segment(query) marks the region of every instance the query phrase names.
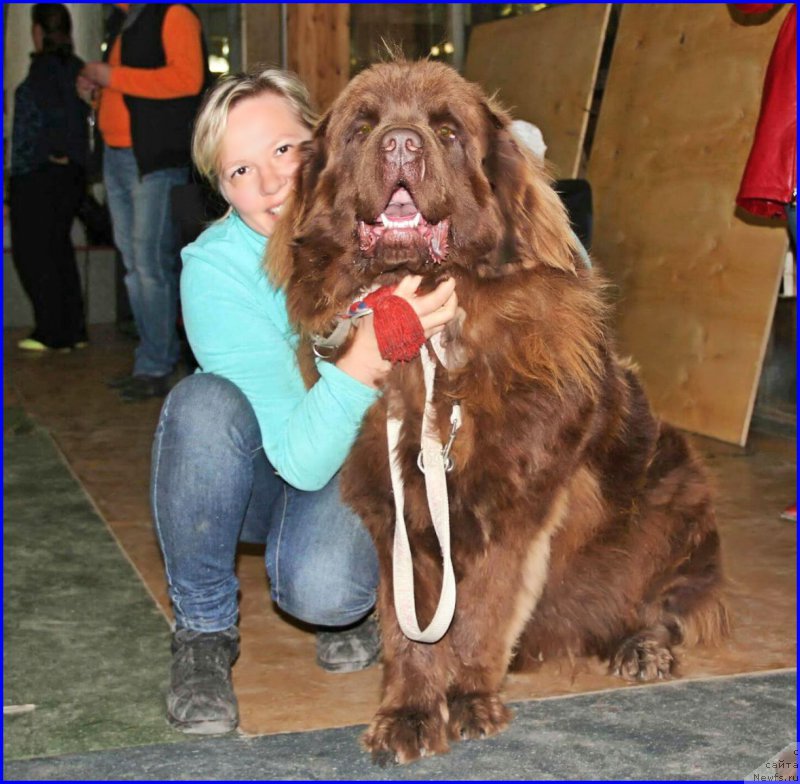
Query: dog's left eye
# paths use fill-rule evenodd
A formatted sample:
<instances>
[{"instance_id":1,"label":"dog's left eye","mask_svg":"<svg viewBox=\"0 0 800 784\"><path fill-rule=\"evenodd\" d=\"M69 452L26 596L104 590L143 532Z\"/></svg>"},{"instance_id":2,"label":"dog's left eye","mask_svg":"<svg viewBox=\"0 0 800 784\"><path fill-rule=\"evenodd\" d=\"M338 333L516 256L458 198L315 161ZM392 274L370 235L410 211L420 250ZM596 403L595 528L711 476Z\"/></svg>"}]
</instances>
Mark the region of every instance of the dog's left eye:
<instances>
[{"instance_id":1,"label":"dog's left eye","mask_svg":"<svg viewBox=\"0 0 800 784\"><path fill-rule=\"evenodd\" d=\"M455 141L457 137L455 131L451 127L446 125L442 125L437 129L437 133L439 137L446 141Z\"/></svg>"},{"instance_id":2,"label":"dog's left eye","mask_svg":"<svg viewBox=\"0 0 800 784\"><path fill-rule=\"evenodd\" d=\"M366 136L373 130L373 126L367 122L363 122L357 129L356 134L362 136Z\"/></svg>"}]
</instances>

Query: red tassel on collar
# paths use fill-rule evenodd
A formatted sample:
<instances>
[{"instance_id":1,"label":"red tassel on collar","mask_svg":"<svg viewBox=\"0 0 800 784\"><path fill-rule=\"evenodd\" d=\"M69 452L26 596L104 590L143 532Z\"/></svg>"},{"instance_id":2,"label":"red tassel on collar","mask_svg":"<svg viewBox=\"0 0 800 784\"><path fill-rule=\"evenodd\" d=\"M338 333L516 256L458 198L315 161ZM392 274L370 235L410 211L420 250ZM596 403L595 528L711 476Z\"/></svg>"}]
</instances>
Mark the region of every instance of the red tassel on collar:
<instances>
[{"instance_id":1,"label":"red tassel on collar","mask_svg":"<svg viewBox=\"0 0 800 784\"><path fill-rule=\"evenodd\" d=\"M408 301L393 294L395 286L384 286L369 294L362 301L373 310L375 333L382 358L394 362L402 362L409 361L417 356L421 347L425 341L424 331L416 313Z\"/></svg>"}]
</instances>

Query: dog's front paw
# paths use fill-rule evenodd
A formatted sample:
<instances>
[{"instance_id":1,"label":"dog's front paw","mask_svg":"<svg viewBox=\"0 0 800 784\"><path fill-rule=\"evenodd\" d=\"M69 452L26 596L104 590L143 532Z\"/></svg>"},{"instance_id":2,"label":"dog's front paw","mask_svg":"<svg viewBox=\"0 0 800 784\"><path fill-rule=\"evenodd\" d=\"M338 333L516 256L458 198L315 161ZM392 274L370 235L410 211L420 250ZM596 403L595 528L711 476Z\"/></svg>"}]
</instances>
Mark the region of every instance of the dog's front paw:
<instances>
[{"instance_id":1,"label":"dog's front paw","mask_svg":"<svg viewBox=\"0 0 800 784\"><path fill-rule=\"evenodd\" d=\"M371 753L373 761L382 766L392 763L404 764L425 756L448 753L449 749L446 732L447 714L446 705L428 710L409 706L391 710L382 709L375 716L369 728L362 737L362 746Z\"/></svg>"},{"instance_id":2,"label":"dog's front paw","mask_svg":"<svg viewBox=\"0 0 800 784\"><path fill-rule=\"evenodd\" d=\"M671 649L657 635L652 635L645 631L629 638L621 644L611 662L611 670L616 674L629 681L650 681L658 679L669 679L675 667L675 660Z\"/></svg>"},{"instance_id":3,"label":"dog's front paw","mask_svg":"<svg viewBox=\"0 0 800 784\"><path fill-rule=\"evenodd\" d=\"M496 734L505 730L511 719L511 713L496 694L479 693L453 694L448 701L449 707L448 736L453 740L483 738Z\"/></svg>"}]
</instances>

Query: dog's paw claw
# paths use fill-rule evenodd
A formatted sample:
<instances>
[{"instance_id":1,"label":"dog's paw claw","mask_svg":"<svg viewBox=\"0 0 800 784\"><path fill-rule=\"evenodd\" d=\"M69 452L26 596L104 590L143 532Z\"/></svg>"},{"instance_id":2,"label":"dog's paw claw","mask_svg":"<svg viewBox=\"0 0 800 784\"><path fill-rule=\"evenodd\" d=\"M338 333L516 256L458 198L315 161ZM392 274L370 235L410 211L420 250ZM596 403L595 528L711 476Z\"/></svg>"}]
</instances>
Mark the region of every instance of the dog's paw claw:
<instances>
[{"instance_id":1,"label":"dog's paw claw","mask_svg":"<svg viewBox=\"0 0 800 784\"><path fill-rule=\"evenodd\" d=\"M443 711L437 707L429 711L409 708L381 711L375 717L369 729L362 738L363 746L372 753L373 760L383 767L388 759L393 759L395 764L405 764L421 758L449 752L443 715Z\"/></svg>"},{"instance_id":2,"label":"dog's paw claw","mask_svg":"<svg viewBox=\"0 0 800 784\"><path fill-rule=\"evenodd\" d=\"M658 680L670 679L675 663L674 657L669 647L648 632L642 632L626 640L618 649L611 663L611 671L626 680L644 682Z\"/></svg>"},{"instance_id":3,"label":"dog's paw claw","mask_svg":"<svg viewBox=\"0 0 800 784\"><path fill-rule=\"evenodd\" d=\"M449 700L449 711L450 715L448 727L450 738L463 740L473 738L482 739L500 732L506 728L511 718L511 713L503 704L496 694L471 693L451 696Z\"/></svg>"}]
</instances>

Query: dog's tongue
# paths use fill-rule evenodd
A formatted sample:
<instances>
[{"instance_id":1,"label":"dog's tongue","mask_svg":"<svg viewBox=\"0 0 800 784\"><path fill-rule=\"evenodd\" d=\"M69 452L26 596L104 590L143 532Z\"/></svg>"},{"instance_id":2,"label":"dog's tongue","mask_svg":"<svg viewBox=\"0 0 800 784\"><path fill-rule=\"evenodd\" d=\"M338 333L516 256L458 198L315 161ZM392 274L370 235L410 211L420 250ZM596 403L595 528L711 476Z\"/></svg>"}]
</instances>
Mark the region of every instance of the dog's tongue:
<instances>
[{"instance_id":1,"label":"dog's tongue","mask_svg":"<svg viewBox=\"0 0 800 784\"><path fill-rule=\"evenodd\" d=\"M384 212L387 217L393 219L400 219L414 216L418 211L411 196L405 188L399 187L392 195Z\"/></svg>"}]
</instances>

